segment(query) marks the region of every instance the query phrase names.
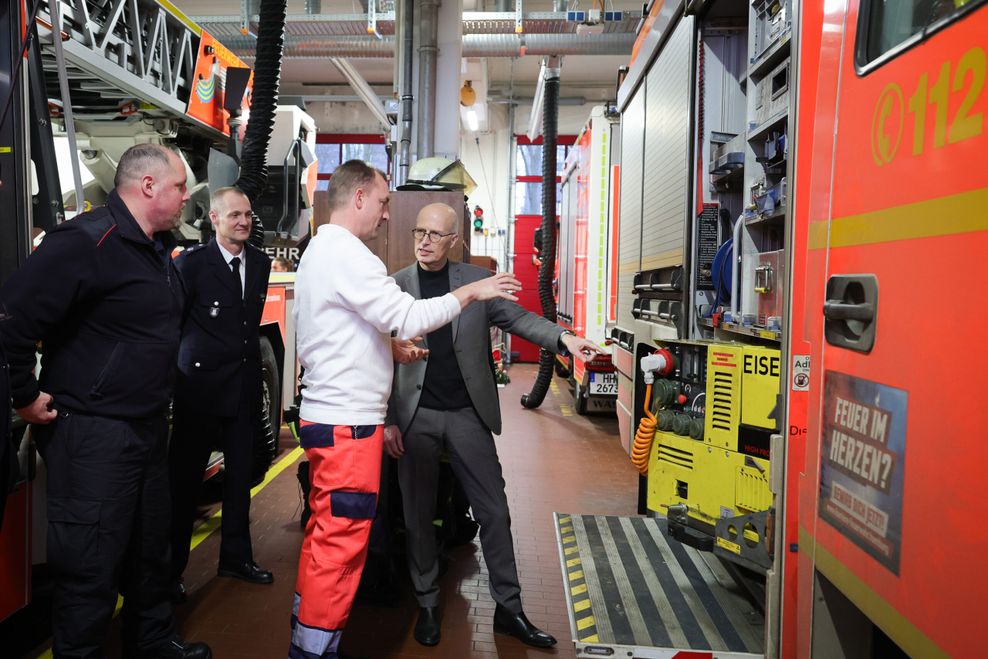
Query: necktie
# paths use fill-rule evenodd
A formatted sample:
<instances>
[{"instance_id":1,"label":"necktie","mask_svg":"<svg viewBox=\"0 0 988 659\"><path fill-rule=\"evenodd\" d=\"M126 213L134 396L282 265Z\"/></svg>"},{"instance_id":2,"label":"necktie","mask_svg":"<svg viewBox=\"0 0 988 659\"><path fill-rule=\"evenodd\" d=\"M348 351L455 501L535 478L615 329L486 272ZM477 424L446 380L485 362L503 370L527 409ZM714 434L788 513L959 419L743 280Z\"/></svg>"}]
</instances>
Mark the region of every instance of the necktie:
<instances>
[{"instance_id":1,"label":"necktie","mask_svg":"<svg viewBox=\"0 0 988 659\"><path fill-rule=\"evenodd\" d=\"M243 296L243 291L240 272L241 259L238 257L233 257L230 262L233 277L235 281L235 289L238 294L238 298L242 300Z\"/></svg>"}]
</instances>

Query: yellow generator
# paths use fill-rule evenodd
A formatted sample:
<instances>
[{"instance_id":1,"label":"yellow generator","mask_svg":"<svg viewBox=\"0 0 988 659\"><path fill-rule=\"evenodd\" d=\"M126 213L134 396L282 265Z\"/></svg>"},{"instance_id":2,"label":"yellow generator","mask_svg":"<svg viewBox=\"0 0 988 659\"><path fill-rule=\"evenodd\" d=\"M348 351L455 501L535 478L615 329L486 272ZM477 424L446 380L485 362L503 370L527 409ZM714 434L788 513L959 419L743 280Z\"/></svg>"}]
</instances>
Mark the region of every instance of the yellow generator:
<instances>
[{"instance_id":1,"label":"yellow generator","mask_svg":"<svg viewBox=\"0 0 988 659\"><path fill-rule=\"evenodd\" d=\"M778 348L708 341L665 341L658 350L674 368L664 370L654 381L651 403L656 425L648 465L648 509L668 517L670 533L676 538L761 572L771 566L771 511L773 502L769 479L771 438L781 424L774 416L780 388L780 352Z\"/></svg>"}]
</instances>

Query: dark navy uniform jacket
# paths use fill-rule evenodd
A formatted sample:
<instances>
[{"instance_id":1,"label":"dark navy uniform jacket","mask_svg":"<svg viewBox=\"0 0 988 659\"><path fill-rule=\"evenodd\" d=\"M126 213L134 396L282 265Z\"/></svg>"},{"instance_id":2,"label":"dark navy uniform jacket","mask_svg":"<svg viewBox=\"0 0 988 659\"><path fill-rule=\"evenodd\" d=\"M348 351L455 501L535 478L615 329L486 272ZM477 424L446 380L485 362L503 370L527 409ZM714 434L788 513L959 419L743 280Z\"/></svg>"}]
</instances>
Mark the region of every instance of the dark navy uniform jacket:
<instances>
[{"instance_id":1,"label":"dark navy uniform jacket","mask_svg":"<svg viewBox=\"0 0 988 659\"><path fill-rule=\"evenodd\" d=\"M56 408L94 415L122 418L144 418L166 412L173 384L183 305L182 292L170 254L174 241L168 232L155 234L154 241L148 238L116 192L111 192L106 205L62 223L47 234L38 248L0 290L0 301L9 317L3 324L3 338L9 362L13 407L20 408L37 399L40 384L34 379L36 341L43 341L40 388L53 396Z\"/></svg>"},{"instance_id":2,"label":"dark navy uniform jacket","mask_svg":"<svg viewBox=\"0 0 988 659\"><path fill-rule=\"evenodd\" d=\"M232 272L214 238L208 244L185 250L175 260L186 296L186 309L178 360L179 371L175 391L176 410L231 418L240 413L241 401L245 394L250 397L248 405L260 405L261 373L259 338L259 327L268 285L270 259L263 251L247 244L240 256L246 259L246 279L243 299L238 299Z\"/></svg>"}]
</instances>

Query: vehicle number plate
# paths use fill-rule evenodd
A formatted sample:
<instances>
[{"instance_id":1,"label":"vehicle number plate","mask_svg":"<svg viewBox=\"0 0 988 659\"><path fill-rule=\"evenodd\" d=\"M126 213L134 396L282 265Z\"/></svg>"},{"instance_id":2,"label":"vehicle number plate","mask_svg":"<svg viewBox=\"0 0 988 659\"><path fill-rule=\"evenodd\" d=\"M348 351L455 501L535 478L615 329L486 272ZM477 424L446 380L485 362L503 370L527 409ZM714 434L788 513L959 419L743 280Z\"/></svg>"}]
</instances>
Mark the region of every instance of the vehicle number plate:
<instances>
[{"instance_id":1,"label":"vehicle number plate","mask_svg":"<svg viewBox=\"0 0 988 659\"><path fill-rule=\"evenodd\" d=\"M590 395L617 395L617 373L599 373L591 372L589 375L589 386L588 391Z\"/></svg>"}]
</instances>

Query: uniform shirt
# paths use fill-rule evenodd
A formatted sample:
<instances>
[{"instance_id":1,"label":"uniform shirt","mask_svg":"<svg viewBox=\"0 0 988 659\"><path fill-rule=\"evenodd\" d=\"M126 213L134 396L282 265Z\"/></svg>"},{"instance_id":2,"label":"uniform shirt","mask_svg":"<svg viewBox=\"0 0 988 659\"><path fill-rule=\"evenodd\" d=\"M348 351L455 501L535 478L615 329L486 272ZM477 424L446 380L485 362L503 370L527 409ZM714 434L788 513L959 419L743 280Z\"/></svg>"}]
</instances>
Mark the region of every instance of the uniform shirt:
<instances>
[{"instance_id":1,"label":"uniform shirt","mask_svg":"<svg viewBox=\"0 0 988 659\"><path fill-rule=\"evenodd\" d=\"M80 215L52 229L22 267L0 288L0 302L9 318L3 325L14 408L24 407L38 398L39 384L34 378L36 341L43 341L40 388L53 396L56 408L93 415L121 418L148 418L168 411L178 351L183 303L181 286L171 258L164 258L175 241L167 231L148 238L115 190L108 197L106 205Z\"/></svg>"},{"instance_id":2,"label":"uniform shirt","mask_svg":"<svg viewBox=\"0 0 988 659\"><path fill-rule=\"evenodd\" d=\"M418 300L401 290L387 273L384 264L351 231L330 223L320 227L304 253L296 275L294 315L299 363L305 368L300 416L307 421L337 425L378 425L383 423L390 393L394 365L390 343L391 334L403 339L414 338L450 322L461 311L460 303L451 293L429 300Z\"/></svg>"},{"instance_id":3,"label":"uniform shirt","mask_svg":"<svg viewBox=\"0 0 988 659\"><path fill-rule=\"evenodd\" d=\"M240 253L235 255L224 248L222 244L217 240L217 246L222 256L230 269L232 275L232 269L231 262L234 257L239 257L240 259L239 271L241 282L241 291L243 295L246 290L246 255L244 249L242 248Z\"/></svg>"},{"instance_id":4,"label":"uniform shirt","mask_svg":"<svg viewBox=\"0 0 988 659\"><path fill-rule=\"evenodd\" d=\"M447 324L427 334L427 343L429 353L425 377L419 406L429 409L440 410L450 410L468 407L472 405L453 347L452 324ZM449 265L448 261L442 270L434 272L426 270L421 266L417 268L421 296L422 300L438 297L450 292Z\"/></svg>"}]
</instances>

